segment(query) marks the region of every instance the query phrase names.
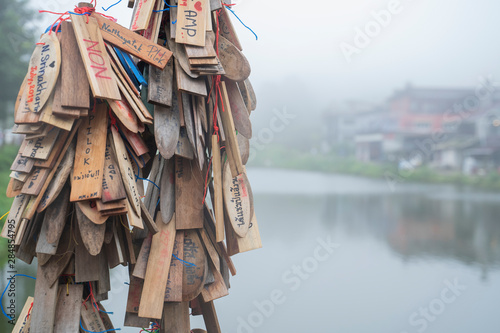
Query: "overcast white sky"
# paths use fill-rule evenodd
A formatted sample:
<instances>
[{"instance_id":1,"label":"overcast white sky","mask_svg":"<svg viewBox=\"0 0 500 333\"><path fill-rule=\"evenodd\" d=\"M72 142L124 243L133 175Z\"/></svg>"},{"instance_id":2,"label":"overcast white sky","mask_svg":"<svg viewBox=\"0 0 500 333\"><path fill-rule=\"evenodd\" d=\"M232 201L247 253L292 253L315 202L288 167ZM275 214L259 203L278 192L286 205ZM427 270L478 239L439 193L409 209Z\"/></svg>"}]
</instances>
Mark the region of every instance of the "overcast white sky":
<instances>
[{"instance_id":1,"label":"overcast white sky","mask_svg":"<svg viewBox=\"0 0 500 333\"><path fill-rule=\"evenodd\" d=\"M333 100L354 99L383 100L396 88L400 88L410 81L416 86L457 87L474 87L478 81L478 77L492 74L500 79L500 21L498 17L500 2L488 0L465 1L449 0L432 1L428 0L377 0L371 1L361 0L299 1L239 0L234 8L240 18L258 34L260 40L256 41L253 35L234 20L246 55L249 59L253 70L251 78L258 92L267 83L290 85L295 82L308 86L317 105L326 105ZM374 20L370 12L387 9L391 2L399 3L399 12L391 16L391 22L376 35L368 46L353 56L350 64L346 61L340 48L342 42L353 44L356 27L363 29ZM34 7L60 11L71 9L77 1L49 0L43 2L33 1ZM122 25L128 26L132 10L127 8L128 1L124 0L107 13L117 18ZM115 2L99 0L97 4L100 11L102 6L107 7ZM44 24L55 18L47 14L40 14L46 16ZM294 94L290 99L299 98Z\"/></svg>"}]
</instances>

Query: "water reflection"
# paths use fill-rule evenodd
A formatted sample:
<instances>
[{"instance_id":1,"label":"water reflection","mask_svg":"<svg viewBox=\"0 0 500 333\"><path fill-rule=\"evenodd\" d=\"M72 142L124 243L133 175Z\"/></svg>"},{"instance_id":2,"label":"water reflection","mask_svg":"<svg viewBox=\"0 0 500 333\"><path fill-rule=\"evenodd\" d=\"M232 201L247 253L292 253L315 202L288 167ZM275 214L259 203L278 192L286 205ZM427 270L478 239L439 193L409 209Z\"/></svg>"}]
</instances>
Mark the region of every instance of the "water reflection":
<instances>
[{"instance_id":1,"label":"water reflection","mask_svg":"<svg viewBox=\"0 0 500 333\"><path fill-rule=\"evenodd\" d=\"M369 236L383 242L404 260L409 260L430 257L435 259L454 260L479 267L482 271L485 279L490 269L498 269L500 265L500 224L498 220L500 209L498 202L491 201L481 202L442 197L436 198L423 187L422 193L372 194L342 195L329 195L325 199L322 221L326 226L335 227L352 237Z\"/></svg>"}]
</instances>

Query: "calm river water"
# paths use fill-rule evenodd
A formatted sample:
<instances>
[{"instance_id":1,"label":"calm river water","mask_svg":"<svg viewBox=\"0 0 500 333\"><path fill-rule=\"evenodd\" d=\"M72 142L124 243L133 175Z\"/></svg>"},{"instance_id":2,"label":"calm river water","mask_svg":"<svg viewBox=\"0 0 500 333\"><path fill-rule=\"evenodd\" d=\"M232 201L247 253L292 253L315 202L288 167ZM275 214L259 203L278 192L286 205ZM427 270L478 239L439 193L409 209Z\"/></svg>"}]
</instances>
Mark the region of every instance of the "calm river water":
<instances>
[{"instance_id":1,"label":"calm river water","mask_svg":"<svg viewBox=\"0 0 500 333\"><path fill-rule=\"evenodd\" d=\"M393 191L384 181L345 176L269 169L248 169L255 198L255 206L264 245L263 249L233 257L238 273L231 281L230 295L215 302L223 333L327 332L358 333L411 333L416 332L441 333L500 332L500 194L486 193L444 185L398 184ZM104 303L108 311L114 311L113 319L120 328L127 296L126 268L113 269L113 290L108 301ZM203 319L194 316L193 327L203 327ZM122 332L138 332L139 329L122 328Z\"/></svg>"}]
</instances>

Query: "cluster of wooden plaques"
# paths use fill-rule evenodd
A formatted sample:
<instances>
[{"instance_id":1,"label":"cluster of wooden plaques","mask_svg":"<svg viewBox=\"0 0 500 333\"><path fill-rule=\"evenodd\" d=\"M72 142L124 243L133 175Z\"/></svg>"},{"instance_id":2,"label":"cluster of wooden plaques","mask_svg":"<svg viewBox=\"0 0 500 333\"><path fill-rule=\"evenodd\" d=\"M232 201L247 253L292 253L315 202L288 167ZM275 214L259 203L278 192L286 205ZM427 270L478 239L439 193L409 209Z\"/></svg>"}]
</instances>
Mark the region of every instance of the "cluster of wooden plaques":
<instances>
[{"instance_id":1,"label":"cluster of wooden plaques","mask_svg":"<svg viewBox=\"0 0 500 333\"><path fill-rule=\"evenodd\" d=\"M171 0L167 11L164 0L128 1L134 11L130 30L96 12L90 3L82 3L56 28L42 35L31 58L27 74L17 97L14 132L26 136L13 165L7 196L15 199L1 234L15 244L16 257L30 264L36 255L38 264L34 297L28 299L13 332L98 332L114 329L100 302L111 292L110 269L119 265L127 266L131 275L124 325L141 328L156 324L160 332L191 332L189 315L203 315L207 332L221 332L213 301L228 294L230 276L237 273L230 256L262 247L254 211L252 191L245 170L252 131L249 115L256 107L256 99L249 80L250 70L224 4L219 0Z\"/></svg>"}]
</instances>

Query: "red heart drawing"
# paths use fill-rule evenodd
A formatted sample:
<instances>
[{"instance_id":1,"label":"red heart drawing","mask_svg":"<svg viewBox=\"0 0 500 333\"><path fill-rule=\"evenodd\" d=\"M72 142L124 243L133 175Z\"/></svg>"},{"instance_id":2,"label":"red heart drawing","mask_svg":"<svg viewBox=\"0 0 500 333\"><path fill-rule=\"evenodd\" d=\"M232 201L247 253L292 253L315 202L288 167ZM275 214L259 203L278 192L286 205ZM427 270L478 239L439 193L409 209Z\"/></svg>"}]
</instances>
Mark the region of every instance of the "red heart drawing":
<instances>
[{"instance_id":1,"label":"red heart drawing","mask_svg":"<svg viewBox=\"0 0 500 333\"><path fill-rule=\"evenodd\" d=\"M197 11L201 12L202 10L202 5L200 1L199 1L195 3L194 7Z\"/></svg>"}]
</instances>

